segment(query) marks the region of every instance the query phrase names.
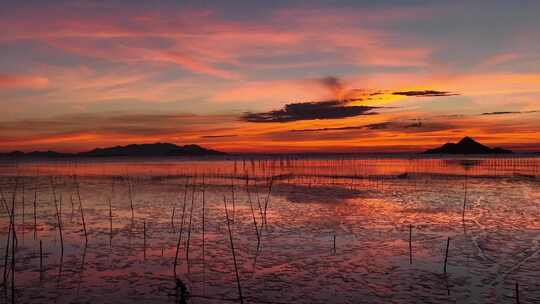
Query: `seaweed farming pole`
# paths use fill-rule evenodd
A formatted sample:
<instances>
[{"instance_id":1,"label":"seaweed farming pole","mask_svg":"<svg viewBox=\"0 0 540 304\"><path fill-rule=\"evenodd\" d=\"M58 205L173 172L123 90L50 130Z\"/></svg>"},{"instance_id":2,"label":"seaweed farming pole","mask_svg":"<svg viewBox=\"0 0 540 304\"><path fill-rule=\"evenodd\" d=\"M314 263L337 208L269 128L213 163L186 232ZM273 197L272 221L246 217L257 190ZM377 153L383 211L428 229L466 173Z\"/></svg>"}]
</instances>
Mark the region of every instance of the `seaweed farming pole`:
<instances>
[{"instance_id":1,"label":"seaweed farming pole","mask_svg":"<svg viewBox=\"0 0 540 304\"><path fill-rule=\"evenodd\" d=\"M194 201L196 186L196 181L194 181L192 188L192 192L191 203L189 220L188 227L188 233L186 247L186 262L188 266L188 270L189 268L189 255L190 243L191 235L192 221L193 215Z\"/></svg>"},{"instance_id":2,"label":"seaweed farming pole","mask_svg":"<svg viewBox=\"0 0 540 304\"><path fill-rule=\"evenodd\" d=\"M112 247L113 227L113 222L112 205L110 197L108 200L109 206L109 220L110 224L109 243L110 247Z\"/></svg>"},{"instance_id":3,"label":"seaweed farming pole","mask_svg":"<svg viewBox=\"0 0 540 304\"><path fill-rule=\"evenodd\" d=\"M17 191L18 187L18 175L15 180L15 184L12 197L12 203L10 216L11 238L11 297L11 303L15 303L15 251L17 243L16 234L15 220L16 204L15 205ZM6 291L7 294L7 288L6 279L3 280L5 285ZM4 279L6 274L5 271L7 267L7 262L4 269ZM10 252L7 249L6 253ZM9 233L8 238L9 240ZM7 260L7 254L6 257Z\"/></svg>"},{"instance_id":4,"label":"seaweed farming pole","mask_svg":"<svg viewBox=\"0 0 540 304\"><path fill-rule=\"evenodd\" d=\"M80 186L78 181L76 181L76 187L80 210L82 222L85 238L85 245L88 243L87 232L84 215L84 213L81 196L80 193Z\"/></svg>"},{"instance_id":5,"label":"seaweed farming pole","mask_svg":"<svg viewBox=\"0 0 540 304\"><path fill-rule=\"evenodd\" d=\"M186 206L187 202L188 182L188 180L186 179L184 195L183 209L182 212L181 223L178 240L177 242L175 256L173 270L175 276L176 278L176 269L178 260L178 256L182 237L183 231L184 222Z\"/></svg>"},{"instance_id":6,"label":"seaweed farming pole","mask_svg":"<svg viewBox=\"0 0 540 304\"><path fill-rule=\"evenodd\" d=\"M37 199L37 188L34 193L33 209L34 223L34 240L38 239L37 238L37 215L36 211Z\"/></svg>"},{"instance_id":7,"label":"seaweed farming pole","mask_svg":"<svg viewBox=\"0 0 540 304\"><path fill-rule=\"evenodd\" d=\"M146 221L147 220L143 219L143 255L145 261L146 259Z\"/></svg>"},{"instance_id":8,"label":"seaweed farming pole","mask_svg":"<svg viewBox=\"0 0 540 304\"><path fill-rule=\"evenodd\" d=\"M410 256L409 254L410 265L412 265L413 261L412 243L412 224L410 224L409 227L409 248Z\"/></svg>"},{"instance_id":9,"label":"seaweed farming pole","mask_svg":"<svg viewBox=\"0 0 540 304\"><path fill-rule=\"evenodd\" d=\"M267 210L269 201L272 188L273 184L273 175L270 179L268 192L265 200L264 211L264 223L266 226L267 222Z\"/></svg>"},{"instance_id":10,"label":"seaweed farming pole","mask_svg":"<svg viewBox=\"0 0 540 304\"><path fill-rule=\"evenodd\" d=\"M333 252L335 255L336 251L336 233L334 229L333 240Z\"/></svg>"},{"instance_id":11,"label":"seaweed farming pole","mask_svg":"<svg viewBox=\"0 0 540 304\"><path fill-rule=\"evenodd\" d=\"M449 249L450 237L448 237L446 247L445 257L444 264L444 274L448 273L447 272L447 267L448 253Z\"/></svg>"},{"instance_id":12,"label":"seaweed farming pole","mask_svg":"<svg viewBox=\"0 0 540 304\"><path fill-rule=\"evenodd\" d=\"M252 214L254 226L257 238L257 248L259 248L260 244L260 234L258 228L258 224L257 224L254 210L253 205L251 198L249 187L249 177L247 177L246 180L246 189L250 206Z\"/></svg>"},{"instance_id":13,"label":"seaweed farming pole","mask_svg":"<svg viewBox=\"0 0 540 304\"><path fill-rule=\"evenodd\" d=\"M8 263L11 238L12 228L11 223L9 225L6 243L4 259L3 283L5 292L7 293L7 275L8 275L7 271L7 267ZM10 218L10 222L11 221L11 213L9 214ZM12 244L11 244L12 247L14 245Z\"/></svg>"},{"instance_id":14,"label":"seaweed farming pole","mask_svg":"<svg viewBox=\"0 0 540 304\"><path fill-rule=\"evenodd\" d=\"M39 262L40 261L40 279L41 281L43 270L43 253L42 244L42 240L40 240L39 243L40 258Z\"/></svg>"},{"instance_id":15,"label":"seaweed farming pole","mask_svg":"<svg viewBox=\"0 0 540 304\"><path fill-rule=\"evenodd\" d=\"M240 281L235 252L234 247L234 245L230 223L228 211L226 200L225 196L224 199L224 206L226 217L227 225L229 236L230 243L233 259L238 290L240 301L243 304L243 299Z\"/></svg>"},{"instance_id":16,"label":"seaweed farming pole","mask_svg":"<svg viewBox=\"0 0 540 304\"><path fill-rule=\"evenodd\" d=\"M14 304L15 302L15 245L15 227L13 227L12 238L12 244L11 248L12 252L11 259L11 296L12 294L11 302ZM15 213L14 204L13 206L12 215L14 219ZM12 226L13 224L15 219L12 220Z\"/></svg>"},{"instance_id":17,"label":"seaweed farming pole","mask_svg":"<svg viewBox=\"0 0 540 304\"><path fill-rule=\"evenodd\" d=\"M51 177L51 187L53 195L53 197L56 213L58 227L60 236L61 250L61 254L63 257L64 250L63 235L62 230L62 226L59 211L57 199L56 194L56 188L54 184L54 182Z\"/></svg>"},{"instance_id":18,"label":"seaweed farming pole","mask_svg":"<svg viewBox=\"0 0 540 304\"><path fill-rule=\"evenodd\" d=\"M204 271L205 263L204 265L205 259L205 178L203 174L202 179L202 253L203 269Z\"/></svg>"},{"instance_id":19,"label":"seaweed farming pole","mask_svg":"<svg viewBox=\"0 0 540 304\"><path fill-rule=\"evenodd\" d=\"M25 228L24 230L25 224L25 187L24 178L22 181L22 187L21 191L22 197L22 228L23 226L22 233L22 241L24 245L24 238Z\"/></svg>"},{"instance_id":20,"label":"seaweed farming pole","mask_svg":"<svg viewBox=\"0 0 540 304\"><path fill-rule=\"evenodd\" d=\"M70 220L72 222L73 222L74 210L74 205L73 194L70 194L71 211Z\"/></svg>"},{"instance_id":21,"label":"seaweed farming pole","mask_svg":"<svg viewBox=\"0 0 540 304\"><path fill-rule=\"evenodd\" d=\"M130 206L132 217L132 221L134 218L134 209L132 195L132 186L130 177L129 176L127 177L128 183L128 194L130 202Z\"/></svg>"},{"instance_id":22,"label":"seaweed farming pole","mask_svg":"<svg viewBox=\"0 0 540 304\"><path fill-rule=\"evenodd\" d=\"M520 304L519 291L519 284L516 280L515 287L515 292L516 304Z\"/></svg>"},{"instance_id":23,"label":"seaweed farming pole","mask_svg":"<svg viewBox=\"0 0 540 304\"><path fill-rule=\"evenodd\" d=\"M18 188L19 181L19 177L17 176L15 180L14 191L13 189L12 199L11 214L10 219L10 223L12 227L12 234L13 238L12 240L12 244L16 249L18 246L18 239L16 235L15 215L16 205L16 196Z\"/></svg>"},{"instance_id":24,"label":"seaweed farming pole","mask_svg":"<svg viewBox=\"0 0 540 304\"><path fill-rule=\"evenodd\" d=\"M234 224L235 216L235 197L234 184L234 180L235 176L232 176L231 179L231 185L232 203L233 205L232 220Z\"/></svg>"},{"instance_id":25,"label":"seaweed farming pole","mask_svg":"<svg viewBox=\"0 0 540 304\"><path fill-rule=\"evenodd\" d=\"M261 220L261 229L263 228L264 220L264 214L263 209L261 203L259 192L257 185L257 182L255 178L253 185L254 184L255 191L258 205L259 209L260 216Z\"/></svg>"},{"instance_id":26,"label":"seaweed farming pole","mask_svg":"<svg viewBox=\"0 0 540 304\"><path fill-rule=\"evenodd\" d=\"M175 226L174 222L176 206L176 201L175 203L174 201L173 206L171 217L171 224L172 232L175 233Z\"/></svg>"},{"instance_id":27,"label":"seaweed farming pole","mask_svg":"<svg viewBox=\"0 0 540 304\"><path fill-rule=\"evenodd\" d=\"M466 175L465 184L464 198L463 202L462 219L463 223L465 220L465 214L467 198L467 191L468 185L467 181L467 177Z\"/></svg>"}]
</instances>

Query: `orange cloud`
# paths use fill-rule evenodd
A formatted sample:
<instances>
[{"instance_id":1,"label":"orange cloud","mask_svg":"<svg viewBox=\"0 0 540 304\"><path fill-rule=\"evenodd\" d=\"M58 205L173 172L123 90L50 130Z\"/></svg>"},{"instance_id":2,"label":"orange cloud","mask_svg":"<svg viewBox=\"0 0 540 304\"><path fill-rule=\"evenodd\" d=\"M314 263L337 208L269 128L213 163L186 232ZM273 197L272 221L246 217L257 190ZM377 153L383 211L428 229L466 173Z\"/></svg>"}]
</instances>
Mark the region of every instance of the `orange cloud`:
<instances>
[{"instance_id":1,"label":"orange cloud","mask_svg":"<svg viewBox=\"0 0 540 304\"><path fill-rule=\"evenodd\" d=\"M5 89L37 89L44 88L48 86L49 82L47 78L38 76L16 75L12 75L0 74L0 89L4 88Z\"/></svg>"}]
</instances>

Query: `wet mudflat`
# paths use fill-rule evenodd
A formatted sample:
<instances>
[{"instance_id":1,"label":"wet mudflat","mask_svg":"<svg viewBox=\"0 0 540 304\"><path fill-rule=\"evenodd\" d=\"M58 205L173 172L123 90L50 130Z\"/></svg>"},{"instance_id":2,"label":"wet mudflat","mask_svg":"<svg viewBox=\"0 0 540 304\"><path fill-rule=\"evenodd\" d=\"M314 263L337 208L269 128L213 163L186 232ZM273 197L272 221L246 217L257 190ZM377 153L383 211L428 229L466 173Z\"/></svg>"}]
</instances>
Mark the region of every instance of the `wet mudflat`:
<instances>
[{"instance_id":1,"label":"wet mudflat","mask_svg":"<svg viewBox=\"0 0 540 304\"><path fill-rule=\"evenodd\" d=\"M3 163L1 167L0 249L3 278L1 302L38 303L174 303L179 300L175 278L179 278L189 289L191 303L240 302L239 288L245 303L411 303L515 303L517 282L521 303L540 302L540 161L534 158L496 159L392 159L288 159L187 161L183 160L32 162L15 165ZM231 235L238 273L237 278L231 245Z\"/></svg>"}]
</instances>

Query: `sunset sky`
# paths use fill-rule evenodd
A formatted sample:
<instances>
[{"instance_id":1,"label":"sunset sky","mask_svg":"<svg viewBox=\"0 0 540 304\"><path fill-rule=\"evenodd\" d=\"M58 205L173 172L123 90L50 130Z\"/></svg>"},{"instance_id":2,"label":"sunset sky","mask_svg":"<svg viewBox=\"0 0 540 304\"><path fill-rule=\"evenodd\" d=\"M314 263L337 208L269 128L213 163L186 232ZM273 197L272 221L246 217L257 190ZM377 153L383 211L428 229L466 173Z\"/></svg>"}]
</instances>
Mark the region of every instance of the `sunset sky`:
<instances>
[{"instance_id":1,"label":"sunset sky","mask_svg":"<svg viewBox=\"0 0 540 304\"><path fill-rule=\"evenodd\" d=\"M370 152L419 151L469 135L483 143L523 151L540 151L540 1L163 1L133 1L5 1L0 9L0 151L35 150L81 151L97 147L135 143L168 142L179 144L196 144L229 152Z\"/></svg>"}]
</instances>

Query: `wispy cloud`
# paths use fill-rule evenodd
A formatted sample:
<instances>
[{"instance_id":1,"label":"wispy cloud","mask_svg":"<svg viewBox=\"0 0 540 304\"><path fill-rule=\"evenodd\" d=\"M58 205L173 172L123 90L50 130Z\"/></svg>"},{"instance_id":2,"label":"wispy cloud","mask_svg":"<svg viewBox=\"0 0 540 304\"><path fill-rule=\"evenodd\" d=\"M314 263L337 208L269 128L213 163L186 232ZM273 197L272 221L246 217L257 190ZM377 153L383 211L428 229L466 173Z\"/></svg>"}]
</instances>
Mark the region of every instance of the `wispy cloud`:
<instances>
[{"instance_id":1,"label":"wispy cloud","mask_svg":"<svg viewBox=\"0 0 540 304\"><path fill-rule=\"evenodd\" d=\"M201 136L200 138L212 139L213 138L227 138L236 137L239 135L233 134L228 134L224 135L209 135Z\"/></svg>"},{"instance_id":2,"label":"wispy cloud","mask_svg":"<svg viewBox=\"0 0 540 304\"><path fill-rule=\"evenodd\" d=\"M532 111L504 111L486 112L485 112L480 115L499 115L516 114L525 114L536 113L540 112L540 111L534 110L530 110Z\"/></svg>"},{"instance_id":3,"label":"wispy cloud","mask_svg":"<svg viewBox=\"0 0 540 304\"><path fill-rule=\"evenodd\" d=\"M416 122L412 123L405 121L386 121L362 125L335 127L300 129L294 129L289 131L292 132L300 133L307 132L327 132L344 131L359 130L382 131L397 132L395 131L404 132L427 132L445 130L456 128L458 128L458 124L440 121L428 121L416 120ZM408 129L415 129L413 130L406 130Z\"/></svg>"},{"instance_id":4,"label":"wispy cloud","mask_svg":"<svg viewBox=\"0 0 540 304\"><path fill-rule=\"evenodd\" d=\"M422 90L420 91L401 91L391 93L394 95L399 95L417 97L439 97L454 96L459 95L459 94L451 92L432 90Z\"/></svg>"}]
</instances>

